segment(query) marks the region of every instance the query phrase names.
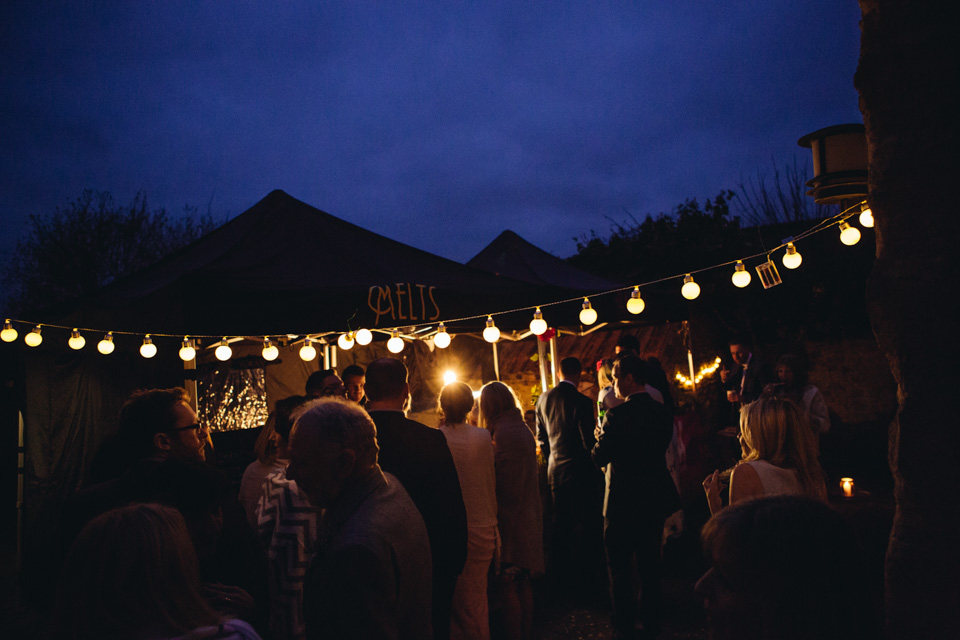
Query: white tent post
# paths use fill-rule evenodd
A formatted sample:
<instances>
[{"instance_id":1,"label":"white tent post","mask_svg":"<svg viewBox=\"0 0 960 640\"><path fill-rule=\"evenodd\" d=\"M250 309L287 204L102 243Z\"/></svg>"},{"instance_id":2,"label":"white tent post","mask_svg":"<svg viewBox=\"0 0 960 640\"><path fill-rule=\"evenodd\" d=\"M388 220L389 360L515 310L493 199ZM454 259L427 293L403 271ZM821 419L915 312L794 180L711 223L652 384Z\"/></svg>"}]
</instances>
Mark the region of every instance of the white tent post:
<instances>
[{"instance_id":1,"label":"white tent post","mask_svg":"<svg viewBox=\"0 0 960 640\"><path fill-rule=\"evenodd\" d=\"M496 381L500 381L500 375L499 368L498 355L497 342L492 343L493 361L495 377Z\"/></svg>"},{"instance_id":2,"label":"white tent post","mask_svg":"<svg viewBox=\"0 0 960 640\"><path fill-rule=\"evenodd\" d=\"M693 393L696 394L696 382L695 378L693 357L692 350L688 349L687 354L688 358L689 374L689 378L691 382L692 386Z\"/></svg>"},{"instance_id":3,"label":"white tent post","mask_svg":"<svg viewBox=\"0 0 960 640\"><path fill-rule=\"evenodd\" d=\"M556 340L556 335L550 338L550 351L551 369L552 385L554 388L558 384L557 375L557 363Z\"/></svg>"},{"instance_id":4,"label":"white tent post","mask_svg":"<svg viewBox=\"0 0 960 640\"><path fill-rule=\"evenodd\" d=\"M544 341L535 336L538 350L538 361L540 373L541 387L543 393L547 392L549 388L548 384L546 364L546 345Z\"/></svg>"}]
</instances>

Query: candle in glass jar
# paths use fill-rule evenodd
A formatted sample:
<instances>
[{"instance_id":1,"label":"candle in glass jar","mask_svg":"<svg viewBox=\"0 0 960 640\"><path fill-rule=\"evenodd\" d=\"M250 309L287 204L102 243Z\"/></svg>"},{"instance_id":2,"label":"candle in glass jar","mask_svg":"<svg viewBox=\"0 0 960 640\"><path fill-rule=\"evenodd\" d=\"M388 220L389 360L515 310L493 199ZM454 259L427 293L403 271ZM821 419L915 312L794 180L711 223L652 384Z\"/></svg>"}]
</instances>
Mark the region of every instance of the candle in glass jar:
<instances>
[{"instance_id":1,"label":"candle in glass jar","mask_svg":"<svg viewBox=\"0 0 960 640\"><path fill-rule=\"evenodd\" d=\"M843 493L844 497L852 497L854 490L854 482L852 478L846 477L845 478L841 478L840 483Z\"/></svg>"}]
</instances>

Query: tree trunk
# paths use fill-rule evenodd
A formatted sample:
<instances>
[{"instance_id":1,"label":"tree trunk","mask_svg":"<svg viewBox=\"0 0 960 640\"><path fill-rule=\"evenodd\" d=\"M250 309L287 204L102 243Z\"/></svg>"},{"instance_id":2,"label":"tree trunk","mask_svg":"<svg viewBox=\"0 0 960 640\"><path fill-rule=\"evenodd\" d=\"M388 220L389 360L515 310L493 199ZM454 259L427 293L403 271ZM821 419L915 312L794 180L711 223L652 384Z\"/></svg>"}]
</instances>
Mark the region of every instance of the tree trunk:
<instances>
[{"instance_id":1,"label":"tree trunk","mask_svg":"<svg viewBox=\"0 0 960 640\"><path fill-rule=\"evenodd\" d=\"M957 366L960 355L960 324L957 318L958 246L960 242L956 192L951 189L960 178L957 159L958 83L955 21L946 19L947 3L924 0L859 0L863 17L860 60L855 79L866 129L869 158L869 198L876 222L877 254L866 294L874 331L898 385L899 410L889 431L889 460L895 483L896 510L886 558L886 610L889 638L953 638L960 628L960 502L956 477L960 467L960 382Z\"/></svg>"}]
</instances>

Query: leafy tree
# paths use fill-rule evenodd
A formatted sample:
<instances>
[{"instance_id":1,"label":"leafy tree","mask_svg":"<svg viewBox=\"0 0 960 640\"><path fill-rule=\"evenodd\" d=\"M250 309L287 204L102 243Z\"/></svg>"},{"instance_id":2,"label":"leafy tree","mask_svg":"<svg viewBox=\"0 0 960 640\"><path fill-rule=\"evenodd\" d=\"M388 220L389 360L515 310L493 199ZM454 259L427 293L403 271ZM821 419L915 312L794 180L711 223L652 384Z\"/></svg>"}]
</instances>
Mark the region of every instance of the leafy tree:
<instances>
[{"instance_id":1,"label":"leafy tree","mask_svg":"<svg viewBox=\"0 0 960 640\"><path fill-rule=\"evenodd\" d=\"M117 205L108 192L86 190L64 209L57 208L52 215L30 215L28 235L19 241L5 269L6 282L11 289L8 303L14 313L31 313L47 306L85 295L118 278L136 271L200 237L219 225L209 214L201 216L192 207L186 207L184 217L172 218L164 208L150 210L145 195L140 191L127 206Z\"/></svg>"}]
</instances>

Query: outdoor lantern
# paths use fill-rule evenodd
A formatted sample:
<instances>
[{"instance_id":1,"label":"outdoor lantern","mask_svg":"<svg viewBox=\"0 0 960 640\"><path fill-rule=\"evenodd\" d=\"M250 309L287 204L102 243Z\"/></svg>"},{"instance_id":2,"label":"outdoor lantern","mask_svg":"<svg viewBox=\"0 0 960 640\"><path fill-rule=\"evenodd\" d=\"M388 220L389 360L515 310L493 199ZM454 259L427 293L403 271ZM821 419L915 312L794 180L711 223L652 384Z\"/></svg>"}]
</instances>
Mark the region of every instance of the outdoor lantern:
<instances>
[{"instance_id":1,"label":"outdoor lantern","mask_svg":"<svg viewBox=\"0 0 960 640\"><path fill-rule=\"evenodd\" d=\"M446 370L443 375L443 379L444 385L447 385L457 381L457 375L455 371L451 370Z\"/></svg>"},{"instance_id":2,"label":"outdoor lantern","mask_svg":"<svg viewBox=\"0 0 960 640\"><path fill-rule=\"evenodd\" d=\"M18 334L16 330L9 319L5 320L3 329L0 332L0 340L7 342L12 342L17 339Z\"/></svg>"},{"instance_id":3,"label":"outdoor lantern","mask_svg":"<svg viewBox=\"0 0 960 640\"><path fill-rule=\"evenodd\" d=\"M490 343L494 343L497 342L500 336L500 330L496 327L491 315L490 317L489 314L486 321L486 326L482 334L484 340Z\"/></svg>"},{"instance_id":4,"label":"outdoor lantern","mask_svg":"<svg viewBox=\"0 0 960 640\"><path fill-rule=\"evenodd\" d=\"M317 352L315 348L312 344L312 338L306 337L303 345L299 351L299 355L302 360L306 362L314 360L317 356Z\"/></svg>"},{"instance_id":5,"label":"outdoor lantern","mask_svg":"<svg viewBox=\"0 0 960 640\"><path fill-rule=\"evenodd\" d=\"M139 350L142 357L149 359L154 357L157 352L157 347L153 344L151 336L148 333L144 338L144 340Z\"/></svg>"},{"instance_id":6,"label":"outdoor lantern","mask_svg":"<svg viewBox=\"0 0 960 640\"><path fill-rule=\"evenodd\" d=\"M845 221L840 223L839 227L840 229L840 238L842 243L848 246L856 245L860 240L861 234L857 228L850 225Z\"/></svg>"},{"instance_id":7,"label":"outdoor lantern","mask_svg":"<svg viewBox=\"0 0 960 640\"><path fill-rule=\"evenodd\" d=\"M114 352L115 346L113 338L112 332L108 332L100 342L98 343L97 348L100 353L104 355L108 355Z\"/></svg>"},{"instance_id":8,"label":"outdoor lantern","mask_svg":"<svg viewBox=\"0 0 960 640\"><path fill-rule=\"evenodd\" d=\"M844 497L853 497L854 493L854 479L847 477L845 477L840 479L840 484Z\"/></svg>"},{"instance_id":9,"label":"outdoor lantern","mask_svg":"<svg viewBox=\"0 0 960 640\"><path fill-rule=\"evenodd\" d=\"M279 355L279 350L272 342L269 338L265 338L263 343L262 356L265 360L270 361L276 360Z\"/></svg>"},{"instance_id":10,"label":"outdoor lantern","mask_svg":"<svg viewBox=\"0 0 960 640\"><path fill-rule=\"evenodd\" d=\"M450 345L451 337L447 332L444 324L441 322L438 327L437 332L433 338L435 346L442 349L446 348Z\"/></svg>"},{"instance_id":11,"label":"outdoor lantern","mask_svg":"<svg viewBox=\"0 0 960 640\"><path fill-rule=\"evenodd\" d=\"M734 285L739 288L743 288L749 285L752 278L750 272L746 270L745 266L741 260L738 260L735 266L735 270L731 278Z\"/></svg>"},{"instance_id":12,"label":"outdoor lantern","mask_svg":"<svg viewBox=\"0 0 960 640\"><path fill-rule=\"evenodd\" d=\"M645 302L641 297L639 287L635 285L630 297L627 301L626 306L628 312L635 315L640 314L645 308Z\"/></svg>"},{"instance_id":13,"label":"outdoor lantern","mask_svg":"<svg viewBox=\"0 0 960 640\"><path fill-rule=\"evenodd\" d=\"M813 167L814 177L805 183L808 188L807 195L812 196L817 204L841 204L845 201L860 200L867 195L868 173L866 136L864 124L844 124L825 128L806 135L798 140L798 145L811 149L813 156Z\"/></svg>"},{"instance_id":14,"label":"outdoor lantern","mask_svg":"<svg viewBox=\"0 0 960 640\"><path fill-rule=\"evenodd\" d=\"M338 345L341 349L346 350L351 349L354 345L354 335L352 331L341 335L338 339Z\"/></svg>"},{"instance_id":15,"label":"outdoor lantern","mask_svg":"<svg viewBox=\"0 0 960 640\"><path fill-rule=\"evenodd\" d=\"M542 313L539 307L536 308L529 326L530 331L535 335L539 336L543 334L547 331L548 326L546 322L542 317Z\"/></svg>"},{"instance_id":16,"label":"outdoor lantern","mask_svg":"<svg viewBox=\"0 0 960 640\"><path fill-rule=\"evenodd\" d=\"M594 324L597 320L597 312L592 307L588 298L584 298L579 316L580 322L586 325Z\"/></svg>"},{"instance_id":17,"label":"outdoor lantern","mask_svg":"<svg viewBox=\"0 0 960 640\"><path fill-rule=\"evenodd\" d=\"M226 361L230 359L232 355L232 350L227 341L225 336L221 341L219 345L215 350L215 356L218 360L222 361Z\"/></svg>"},{"instance_id":18,"label":"outdoor lantern","mask_svg":"<svg viewBox=\"0 0 960 640\"><path fill-rule=\"evenodd\" d=\"M393 330L391 338L388 340L387 345L388 350L392 353L399 353L403 350L404 346L404 342L399 336L399 330Z\"/></svg>"},{"instance_id":19,"label":"outdoor lantern","mask_svg":"<svg viewBox=\"0 0 960 640\"><path fill-rule=\"evenodd\" d=\"M182 361L187 362L194 360L196 356L196 351L193 340L192 340L185 336L178 354Z\"/></svg>"},{"instance_id":20,"label":"outdoor lantern","mask_svg":"<svg viewBox=\"0 0 960 640\"><path fill-rule=\"evenodd\" d=\"M73 328L71 334L71 336L68 340L68 345L71 349L76 350L82 349L85 345L85 340L79 332L78 328Z\"/></svg>"},{"instance_id":21,"label":"outdoor lantern","mask_svg":"<svg viewBox=\"0 0 960 640\"><path fill-rule=\"evenodd\" d=\"M371 343L373 337L371 332L364 328L357 330L354 337L357 343L362 346L365 346Z\"/></svg>"},{"instance_id":22,"label":"outdoor lantern","mask_svg":"<svg viewBox=\"0 0 960 640\"><path fill-rule=\"evenodd\" d=\"M684 283L681 290L683 297L689 300L694 300L700 295L700 288L698 284L694 282L693 276L691 274L687 274L684 278Z\"/></svg>"},{"instance_id":23,"label":"outdoor lantern","mask_svg":"<svg viewBox=\"0 0 960 640\"><path fill-rule=\"evenodd\" d=\"M32 331L25 336L24 341L27 345L31 347L35 347L40 345L42 341L41 328L38 324Z\"/></svg>"},{"instance_id":24,"label":"outdoor lantern","mask_svg":"<svg viewBox=\"0 0 960 640\"><path fill-rule=\"evenodd\" d=\"M788 242L787 244L785 253L782 259L783 266L789 269L796 269L801 265L802 257L797 251L792 242Z\"/></svg>"},{"instance_id":25,"label":"outdoor lantern","mask_svg":"<svg viewBox=\"0 0 960 640\"><path fill-rule=\"evenodd\" d=\"M859 216L859 220L861 225L866 228L870 228L874 227L874 220L872 210L867 202L863 202L861 205L861 212Z\"/></svg>"}]
</instances>

